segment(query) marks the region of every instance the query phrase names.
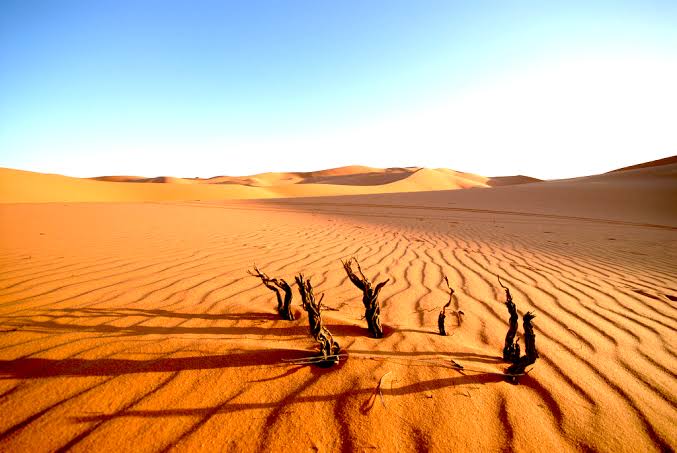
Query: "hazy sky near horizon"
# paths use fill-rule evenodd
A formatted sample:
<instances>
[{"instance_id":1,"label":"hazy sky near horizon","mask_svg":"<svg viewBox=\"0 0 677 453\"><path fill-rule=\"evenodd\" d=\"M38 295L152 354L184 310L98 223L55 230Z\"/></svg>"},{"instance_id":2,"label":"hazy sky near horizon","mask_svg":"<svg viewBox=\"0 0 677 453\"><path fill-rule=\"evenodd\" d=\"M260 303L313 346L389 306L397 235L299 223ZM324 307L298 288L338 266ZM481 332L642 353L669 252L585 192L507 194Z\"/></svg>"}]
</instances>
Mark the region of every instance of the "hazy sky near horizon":
<instances>
[{"instance_id":1,"label":"hazy sky near horizon","mask_svg":"<svg viewBox=\"0 0 677 453\"><path fill-rule=\"evenodd\" d=\"M6 1L0 2L0 166L79 176L116 174L185 176L243 175L269 171L307 171L346 165L443 167L490 176L522 174L548 179L586 175L677 154L677 1L460 2L450 1L174 1L170 0L114 1Z\"/></svg>"}]
</instances>

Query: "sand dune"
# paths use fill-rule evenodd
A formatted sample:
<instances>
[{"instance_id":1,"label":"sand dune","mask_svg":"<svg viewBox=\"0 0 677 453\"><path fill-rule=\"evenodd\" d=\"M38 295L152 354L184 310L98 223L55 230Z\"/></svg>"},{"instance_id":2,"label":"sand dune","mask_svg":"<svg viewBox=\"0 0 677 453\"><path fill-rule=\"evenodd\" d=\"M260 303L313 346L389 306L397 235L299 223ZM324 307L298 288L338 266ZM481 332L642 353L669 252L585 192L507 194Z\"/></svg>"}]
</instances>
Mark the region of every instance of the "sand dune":
<instances>
[{"instance_id":1,"label":"sand dune","mask_svg":"<svg viewBox=\"0 0 677 453\"><path fill-rule=\"evenodd\" d=\"M321 200L303 199L270 201L271 203L288 204L302 209L304 205L325 206L349 206L356 209L361 204L366 210L380 206L419 208L424 211L443 211L466 210L498 214L516 212L526 215L562 217L601 219L642 224L655 224L675 226L674 220L677 214L677 163L653 168L647 168L565 180L546 181L537 183L505 186L488 189L473 188L466 190L371 194L353 197L348 196L326 197Z\"/></svg>"},{"instance_id":2,"label":"sand dune","mask_svg":"<svg viewBox=\"0 0 677 453\"><path fill-rule=\"evenodd\" d=\"M149 178L138 176L116 175L118 176L103 176L91 178L90 179L98 181L117 182L146 182Z\"/></svg>"},{"instance_id":3,"label":"sand dune","mask_svg":"<svg viewBox=\"0 0 677 453\"><path fill-rule=\"evenodd\" d=\"M674 451L677 444L677 216L674 168L664 166L578 179L493 188L411 193L207 202L0 204L0 420L0 451L155 451L173 448L182 451L548 451ZM349 356L332 369L293 365L283 361L308 356L315 350L296 292L293 300L297 321L279 320L273 294L246 273L254 262L269 274L291 280L298 271L310 276L318 294L325 293L323 321ZM519 313L534 311L539 360L517 386L505 381L500 357L508 316L497 275L511 288ZM360 294L345 276L339 260L357 255L368 278L390 281L381 294L385 339L367 338ZM88 187L104 200L111 186L203 188L201 184L146 184L85 181L51 175L17 174L15 178L63 186L62 197ZM442 275L448 276L458 296L452 307L466 313L460 327L448 316L446 338L437 334L437 312L447 299ZM341 188L341 184L288 184L287 190ZM432 169L417 176L445 181L454 175ZM463 373L450 367L450 359L466 367Z\"/></svg>"},{"instance_id":4,"label":"sand dune","mask_svg":"<svg viewBox=\"0 0 677 453\"><path fill-rule=\"evenodd\" d=\"M107 176L90 179L73 178L57 175L48 175L24 171L0 168L0 202L125 201L170 201L245 199L255 199L277 197L322 196L370 194L435 190L448 190L472 187L488 187L491 183L491 178L444 169L406 168L377 169L359 166L350 166L308 173L267 173L243 177L232 177L222 176L206 179L190 179L164 176L151 178L128 176Z\"/></svg>"},{"instance_id":5,"label":"sand dune","mask_svg":"<svg viewBox=\"0 0 677 453\"><path fill-rule=\"evenodd\" d=\"M271 172L248 176L217 176L210 178L194 178L190 179L163 177L150 178L134 176L107 176L90 178L98 181L121 182L188 183L211 184L229 184L259 187L273 187L294 184L319 184L361 186L369 186L384 185L408 179L405 189L412 190L420 190L419 185L425 190L441 190L458 188L498 186L523 184L542 181L536 178L520 175L515 176L487 177L445 169L428 169L417 167L397 167L381 169L363 166L347 166L313 172Z\"/></svg>"},{"instance_id":6,"label":"sand dune","mask_svg":"<svg viewBox=\"0 0 677 453\"><path fill-rule=\"evenodd\" d=\"M363 186L380 185L392 183L409 177L419 169L417 168L396 168L378 169L366 167L344 167L342 172L318 172L305 177L302 183L318 183ZM354 170L354 173L349 173L348 169Z\"/></svg>"},{"instance_id":7,"label":"sand dune","mask_svg":"<svg viewBox=\"0 0 677 453\"><path fill-rule=\"evenodd\" d=\"M494 187L512 185L526 184L540 182L543 180L527 176L521 175L516 175L514 176L502 176L489 178L487 182L488 186Z\"/></svg>"},{"instance_id":8,"label":"sand dune","mask_svg":"<svg viewBox=\"0 0 677 453\"><path fill-rule=\"evenodd\" d=\"M423 168L416 171L409 177L404 180L389 184L400 192L410 192L412 188L419 187L428 190L462 189L473 187L487 187L486 182L488 178L476 175L444 169L427 169Z\"/></svg>"},{"instance_id":9,"label":"sand dune","mask_svg":"<svg viewBox=\"0 0 677 453\"><path fill-rule=\"evenodd\" d=\"M149 178L143 181L145 182L158 183L181 184L191 184L195 182L195 181L189 179L173 177L165 176L161 176L159 177Z\"/></svg>"},{"instance_id":10,"label":"sand dune","mask_svg":"<svg viewBox=\"0 0 677 453\"><path fill-rule=\"evenodd\" d=\"M168 183L140 184L136 182L121 182L99 181L0 168L0 202L7 203L40 202L82 202L113 201L117 202L130 201L206 200L260 198L274 196L265 189L242 186L228 186Z\"/></svg>"},{"instance_id":11,"label":"sand dune","mask_svg":"<svg viewBox=\"0 0 677 453\"><path fill-rule=\"evenodd\" d=\"M677 155L652 161L630 166L614 170L611 172L620 172L628 170L638 169L640 168L657 167L665 165L677 163Z\"/></svg>"},{"instance_id":12,"label":"sand dune","mask_svg":"<svg viewBox=\"0 0 677 453\"><path fill-rule=\"evenodd\" d=\"M275 185L296 184L303 180L298 175L291 173L264 173L258 175L237 177L223 176L219 176L202 180L199 182L205 184L234 184L257 187L267 187Z\"/></svg>"}]
</instances>

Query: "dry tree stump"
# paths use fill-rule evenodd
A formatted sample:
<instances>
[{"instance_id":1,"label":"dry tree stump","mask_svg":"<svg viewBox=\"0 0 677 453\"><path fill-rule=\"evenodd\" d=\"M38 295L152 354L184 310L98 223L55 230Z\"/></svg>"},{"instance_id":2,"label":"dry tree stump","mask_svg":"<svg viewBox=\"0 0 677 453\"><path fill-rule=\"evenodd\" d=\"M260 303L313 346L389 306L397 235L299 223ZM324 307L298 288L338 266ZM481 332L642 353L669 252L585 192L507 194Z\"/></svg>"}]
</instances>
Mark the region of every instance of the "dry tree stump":
<instances>
[{"instance_id":1,"label":"dry tree stump","mask_svg":"<svg viewBox=\"0 0 677 453\"><path fill-rule=\"evenodd\" d=\"M443 336L447 335L445 328L445 316L446 318L445 310L449 303L447 303L440 312L438 316L438 324L439 334Z\"/></svg>"},{"instance_id":2,"label":"dry tree stump","mask_svg":"<svg viewBox=\"0 0 677 453\"><path fill-rule=\"evenodd\" d=\"M369 332L373 338L383 338L383 331L380 320L380 304L378 301L378 296L381 290L389 281L389 279L377 284L375 288L362 272L359 262L353 257L346 261L342 261L343 266L350 280L356 287L362 291L363 295L362 301L365 308L365 317L367 321ZM353 260L355 263L360 276L358 277L353 270L352 266Z\"/></svg>"},{"instance_id":3,"label":"dry tree stump","mask_svg":"<svg viewBox=\"0 0 677 453\"><path fill-rule=\"evenodd\" d=\"M321 304L325 294L322 295L319 301L316 301L310 279L306 280L302 273L295 278L302 300L303 307L308 314L309 327L311 336L318 342L320 350L319 360L312 362L319 366L324 367L331 367L339 362L340 345L333 337L327 328L323 325L321 315Z\"/></svg>"},{"instance_id":4,"label":"dry tree stump","mask_svg":"<svg viewBox=\"0 0 677 453\"><path fill-rule=\"evenodd\" d=\"M291 286L283 279L278 279L270 278L259 270L257 266L254 266L254 271L248 271L249 274L255 277L260 278L264 286L265 286L276 294L277 302L277 309L280 316L283 320L294 321L294 315L291 309L292 291ZM284 294L284 299L281 294L281 290Z\"/></svg>"},{"instance_id":5,"label":"dry tree stump","mask_svg":"<svg viewBox=\"0 0 677 453\"><path fill-rule=\"evenodd\" d=\"M518 323L519 317L509 289L503 285L499 276L498 280L501 287L505 289L506 297L505 304L508 310L510 316L509 323L509 328L506 335L503 353L503 360L514 363L518 361L520 357L520 345L514 340L518 329Z\"/></svg>"},{"instance_id":6,"label":"dry tree stump","mask_svg":"<svg viewBox=\"0 0 677 453\"><path fill-rule=\"evenodd\" d=\"M526 367L534 364L539 356L535 344L535 334L533 330L532 320L536 317L533 313L528 312L523 315L524 340L526 353L516 361L506 370L506 374L513 375L513 381L516 382L517 376L524 374Z\"/></svg>"}]
</instances>

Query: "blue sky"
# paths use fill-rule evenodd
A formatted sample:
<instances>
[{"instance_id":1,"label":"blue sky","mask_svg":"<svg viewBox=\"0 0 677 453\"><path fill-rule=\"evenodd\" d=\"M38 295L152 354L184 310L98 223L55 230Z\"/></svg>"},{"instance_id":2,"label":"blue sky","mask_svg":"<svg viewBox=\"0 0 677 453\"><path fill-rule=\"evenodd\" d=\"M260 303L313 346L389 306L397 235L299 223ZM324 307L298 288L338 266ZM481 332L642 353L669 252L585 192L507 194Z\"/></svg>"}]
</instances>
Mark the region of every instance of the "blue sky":
<instances>
[{"instance_id":1,"label":"blue sky","mask_svg":"<svg viewBox=\"0 0 677 453\"><path fill-rule=\"evenodd\" d=\"M244 1L7 1L0 2L0 166L80 176L111 174L198 176L238 175L269 171L312 170L347 165L445 167L492 176L522 173L545 178L579 176L677 153L677 2L552 2Z\"/></svg>"}]
</instances>

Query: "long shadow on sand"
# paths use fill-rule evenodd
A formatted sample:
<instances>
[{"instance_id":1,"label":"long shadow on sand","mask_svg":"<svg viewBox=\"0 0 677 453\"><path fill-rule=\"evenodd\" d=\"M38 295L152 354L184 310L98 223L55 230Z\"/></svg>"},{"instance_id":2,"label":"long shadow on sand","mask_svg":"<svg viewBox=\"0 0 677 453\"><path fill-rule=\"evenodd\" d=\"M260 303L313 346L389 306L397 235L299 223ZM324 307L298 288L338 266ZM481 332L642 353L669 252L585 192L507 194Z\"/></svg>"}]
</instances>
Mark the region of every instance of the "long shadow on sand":
<instances>
[{"instance_id":1,"label":"long shadow on sand","mask_svg":"<svg viewBox=\"0 0 677 453\"><path fill-rule=\"evenodd\" d=\"M277 315L270 313L225 313L221 314L201 313L182 313L163 310L127 309L116 310L96 309L61 309L28 316L3 317L6 325L28 332L81 332L99 333L113 336L174 335L216 335L245 336L249 335L291 337L301 337L308 336L308 326L303 322L290 323L281 321ZM345 337L368 336L367 328L358 325L325 323L326 327L336 336ZM185 320L178 325L143 325L149 320L156 320L160 318ZM181 324L192 320L214 321L210 326L185 326ZM240 326L236 325L219 325L219 321L231 321L236 323L240 321L255 321L257 325ZM149 318L130 325L114 325L115 320L127 320L140 317ZM278 322L286 325L282 327L273 326L267 322ZM94 324L87 321L93 319L101 319L102 323ZM391 333L399 329L386 329L386 336Z\"/></svg>"},{"instance_id":2,"label":"long shadow on sand","mask_svg":"<svg viewBox=\"0 0 677 453\"><path fill-rule=\"evenodd\" d=\"M235 367L252 367L278 365L288 366L281 362L282 359L300 359L308 356L311 352L294 349L266 349L257 351L238 352L220 355L197 355L193 356L142 360L109 358L97 359L86 359L74 358L62 359L22 358L11 360L0 360L0 379L30 379L56 377L81 376L117 376L138 373L171 372L191 370L202 370Z\"/></svg>"},{"instance_id":3,"label":"long shadow on sand","mask_svg":"<svg viewBox=\"0 0 677 453\"><path fill-rule=\"evenodd\" d=\"M283 379L300 370L302 366L291 363L284 363L283 360L307 358L312 352L295 349L266 348L259 350L243 350L217 355L195 355L184 357L166 357L147 359L100 358L96 359L73 358L55 359L28 357L0 361L0 379L22 380L61 377L115 377L134 374L149 373L175 374L182 371L271 366L280 369L280 373L265 380ZM352 397L366 398L361 410L369 412L375 393L374 386L357 386L344 392L303 395L305 388L325 373L333 373L336 369L328 370L311 367L312 375L304 386L280 401L245 403L233 403L234 397L214 406L173 409L146 410L134 409L133 405L111 413L68 417L74 423L95 423L93 427L83 433L67 445L72 446L102 423L124 417L152 418L195 416L198 420L192 428L181 434L181 438L189 436L214 415L261 409L273 410L268 419L274 418L282 406L305 403L328 402L338 403ZM505 378L498 373L484 372L473 372L469 374L449 369L457 376L416 382L399 387L381 389L384 395L395 396L414 394L456 386L505 382ZM399 360L414 356L435 355L435 351L419 352L352 350L348 354L368 354ZM436 355L447 357L463 357L467 360L485 362L500 362L500 357L471 353L440 353ZM11 434L29 424L46 412L49 408L37 413L1 434L0 438ZM548 396L548 392L529 376L525 376L520 383ZM135 334L171 331L176 328L163 328L138 326ZM128 329L109 326L91 326L69 325L72 329L97 328ZM222 333L224 328L199 328L198 332ZM357 334L364 335L365 329L355 326L343 326L353 328ZM305 326L280 330L299 329L306 335ZM558 409L556 402L550 398L548 404ZM561 421L561 412L557 410L554 415ZM350 358L342 361L339 367L344 366ZM60 329L65 324L55 323ZM39 323L50 327L49 322Z\"/></svg>"},{"instance_id":4,"label":"long shadow on sand","mask_svg":"<svg viewBox=\"0 0 677 453\"><path fill-rule=\"evenodd\" d=\"M240 336L253 335L287 337L308 335L307 323L297 320L302 317L300 310L296 310L297 322L291 323L281 320L277 314L260 312L196 313L177 312L159 309L120 308L116 309L80 308L64 309L45 310L29 316L7 316L0 318L8 326L26 331L43 333L52 331L65 332L69 331L99 333L112 336L169 335L183 335L187 334L200 335L225 335ZM337 337L370 337L366 325L343 324L324 322L325 326ZM395 326L383 324L384 338L396 333L410 332L431 335L438 335L436 331ZM161 318L184 320L177 325L143 325L150 320L156 320ZM203 326L184 326L183 323L194 320L212 321L211 325ZM219 325L219 321L227 322L252 321L257 325L240 326L236 325ZM139 318L148 318L125 326L113 324L117 320L127 320ZM285 325L282 327L272 326L266 322L274 322ZM89 320L102 320L98 325Z\"/></svg>"},{"instance_id":5,"label":"long shadow on sand","mask_svg":"<svg viewBox=\"0 0 677 453\"><path fill-rule=\"evenodd\" d=\"M202 407L178 409L146 410L124 410L109 414L75 417L73 418L74 422L80 423L98 421L106 421L121 417L143 417L147 418L180 417L190 416L201 417L219 414L258 409L274 409L280 406L279 401L259 403L233 403L212 407ZM504 377L492 374L473 374L418 382L400 387L390 389L382 388L382 394L392 396L397 396L421 393L459 385L482 384L505 382ZM286 402L286 404L297 404L344 400L346 397L372 396L374 392L373 386L369 387L357 388L344 393L300 396ZM524 379L523 383L529 387L531 379Z\"/></svg>"},{"instance_id":6,"label":"long shadow on sand","mask_svg":"<svg viewBox=\"0 0 677 453\"><path fill-rule=\"evenodd\" d=\"M108 324L92 325L84 324L64 323L53 321L33 321L24 319L21 323L13 324L23 331L43 332L50 331L64 331L101 333L119 336L133 336L156 335L170 336L192 334L203 335L229 335L242 336L251 335L292 337L293 336L307 336L307 327L299 325L286 327L231 326L154 326L142 325L120 326Z\"/></svg>"},{"instance_id":7,"label":"long shadow on sand","mask_svg":"<svg viewBox=\"0 0 677 453\"><path fill-rule=\"evenodd\" d=\"M356 354L378 355L388 357L410 357L415 356L428 357L437 356L452 359L461 359L474 362L498 364L504 364L502 357L490 355L464 352L428 351L389 351L367 350L359 350L351 349L350 352Z\"/></svg>"},{"instance_id":8,"label":"long shadow on sand","mask_svg":"<svg viewBox=\"0 0 677 453\"><path fill-rule=\"evenodd\" d=\"M91 359L76 358L54 359L28 357L9 360L0 360L0 379L30 379L75 376L116 376L139 373L168 372L215 369L235 367L284 366L292 366L282 362L282 359L299 359L308 357L310 351L295 349L265 349L217 355L200 355L181 357L142 360L113 358ZM400 356L423 355L431 356L431 352L390 352L366 351L352 350L353 354L367 353L374 355L390 356L394 358ZM461 354L445 354L445 357L460 356Z\"/></svg>"},{"instance_id":9,"label":"long shadow on sand","mask_svg":"<svg viewBox=\"0 0 677 453\"><path fill-rule=\"evenodd\" d=\"M176 312L160 309L144 309L132 308L110 309L82 308L71 309L65 308L50 311L57 314L46 314L45 316L57 318L99 318L122 317L137 317L139 316L153 318L160 317L191 320L195 319L216 321L223 320L251 320L255 321L260 320L279 320L279 316L272 313L257 313L253 312L241 313L188 313Z\"/></svg>"}]
</instances>

